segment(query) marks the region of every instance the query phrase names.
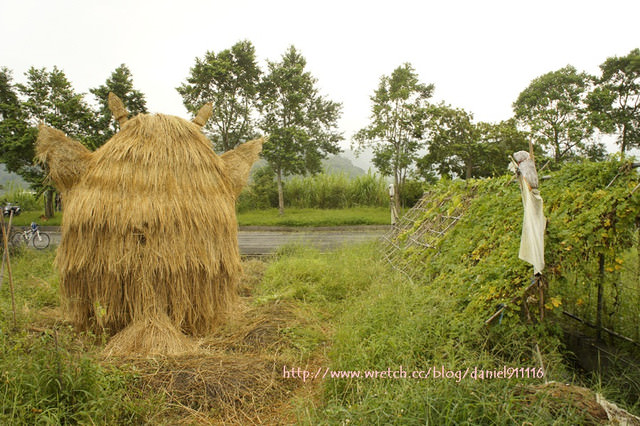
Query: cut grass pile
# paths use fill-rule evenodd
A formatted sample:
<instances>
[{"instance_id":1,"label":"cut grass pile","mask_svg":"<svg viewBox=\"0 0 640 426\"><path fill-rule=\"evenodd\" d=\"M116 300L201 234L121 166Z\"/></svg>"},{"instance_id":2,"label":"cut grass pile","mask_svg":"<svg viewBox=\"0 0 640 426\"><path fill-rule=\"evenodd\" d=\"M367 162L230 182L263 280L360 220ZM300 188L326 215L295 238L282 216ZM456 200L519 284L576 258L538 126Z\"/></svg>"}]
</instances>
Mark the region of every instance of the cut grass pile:
<instances>
[{"instance_id":1,"label":"cut grass pile","mask_svg":"<svg viewBox=\"0 0 640 426\"><path fill-rule=\"evenodd\" d=\"M288 401L296 390L301 388L301 383L282 378L284 365L312 364L320 346L326 342L326 333L316 314L319 310L308 310L298 303L271 298L255 298L253 294L266 268L266 262L251 260L244 261L245 275L241 288L241 300L232 316L212 334L196 341L198 349L192 353L174 357L140 358L104 358L103 351L107 337L76 333L62 318L58 300L58 278L52 267L54 252L27 250L13 257L17 312L17 324L13 325L8 285L0 290L0 306L4 315L0 321L0 424L72 423L91 424L135 424L220 423L239 424L276 423L295 416Z\"/></svg>"}]
</instances>

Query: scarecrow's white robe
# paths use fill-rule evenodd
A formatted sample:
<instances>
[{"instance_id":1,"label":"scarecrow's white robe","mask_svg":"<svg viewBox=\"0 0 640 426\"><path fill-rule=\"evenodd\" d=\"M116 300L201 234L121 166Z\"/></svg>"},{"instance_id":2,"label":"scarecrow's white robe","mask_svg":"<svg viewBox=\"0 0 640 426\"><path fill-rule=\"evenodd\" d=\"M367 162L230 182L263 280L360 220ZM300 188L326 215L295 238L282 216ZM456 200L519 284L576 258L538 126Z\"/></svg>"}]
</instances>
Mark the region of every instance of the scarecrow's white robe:
<instances>
[{"instance_id":1,"label":"scarecrow's white robe","mask_svg":"<svg viewBox=\"0 0 640 426\"><path fill-rule=\"evenodd\" d=\"M541 273L545 267L544 256L544 236L546 224L546 219L543 212L543 202L538 189L531 189L520 174L519 180L524 210L524 215L519 258L533 265L535 274Z\"/></svg>"}]
</instances>

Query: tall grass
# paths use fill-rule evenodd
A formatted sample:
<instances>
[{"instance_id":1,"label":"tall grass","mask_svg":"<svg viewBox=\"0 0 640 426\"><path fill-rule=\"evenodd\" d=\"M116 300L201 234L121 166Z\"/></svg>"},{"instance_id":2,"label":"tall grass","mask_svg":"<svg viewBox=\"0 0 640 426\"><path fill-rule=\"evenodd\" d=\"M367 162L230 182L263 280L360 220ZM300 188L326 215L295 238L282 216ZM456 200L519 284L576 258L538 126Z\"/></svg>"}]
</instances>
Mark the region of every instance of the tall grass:
<instances>
[{"instance_id":1,"label":"tall grass","mask_svg":"<svg viewBox=\"0 0 640 426\"><path fill-rule=\"evenodd\" d=\"M532 351L533 343L539 343L550 380L571 380L562 365L558 339L542 328L508 325L498 325L492 328L483 327L485 313L470 315L462 309L466 302L445 288L412 283L381 260L381 254L374 244L360 246L349 246L328 255L304 248L283 250L280 257L267 270L257 295L258 299L294 301L324 313L331 342L324 367L334 371L382 371L402 369L409 372L443 367L448 370L464 370L468 368L500 369L504 366L519 367L538 367ZM541 400L529 399L522 389L526 386L544 383L541 378L487 380L431 378L426 379L402 378L328 378L307 382L305 386L320 386L323 390L322 402L306 400L298 402L299 422L305 424L523 424L580 424L585 414L569 404L558 410ZM451 283L461 289L466 283Z\"/></svg>"},{"instance_id":2,"label":"tall grass","mask_svg":"<svg viewBox=\"0 0 640 426\"><path fill-rule=\"evenodd\" d=\"M68 331L47 330L37 337L20 334L0 334L0 424L127 424L140 423L153 412L154 406L158 401L145 401L133 385L136 379L133 374L113 367L103 367L84 351L91 349L83 345Z\"/></svg>"},{"instance_id":3,"label":"tall grass","mask_svg":"<svg viewBox=\"0 0 640 426\"><path fill-rule=\"evenodd\" d=\"M103 366L95 360L100 340L93 336L77 334L61 320L58 293L58 277L52 265L56 253L52 248L43 251L23 250L11 258L14 284L17 322L13 324L12 305L6 271L0 294L0 424L140 424L153 417L161 398L157 396L144 395L136 389L137 377L133 372L107 365Z\"/></svg>"},{"instance_id":4,"label":"tall grass","mask_svg":"<svg viewBox=\"0 0 640 426\"><path fill-rule=\"evenodd\" d=\"M295 177L285 182L285 203L291 207L331 209L361 206L374 206L381 207L389 204L389 200L386 181L382 177L371 173L351 179L345 174L323 174L314 176L302 177Z\"/></svg>"},{"instance_id":5,"label":"tall grass","mask_svg":"<svg viewBox=\"0 0 640 426\"><path fill-rule=\"evenodd\" d=\"M389 202L387 183L383 177L370 173L352 179L344 173L338 174L321 173L317 175L304 177L296 176L284 181L284 195L285 207L324 209L341 209L355 207L383 207L388 206ZM271 171L267 168L258 171L252 184L245 188L238 200L238 211L245 211L257 209L274 208L278 206L277 189Z\"/></svg>"}]
</instances>

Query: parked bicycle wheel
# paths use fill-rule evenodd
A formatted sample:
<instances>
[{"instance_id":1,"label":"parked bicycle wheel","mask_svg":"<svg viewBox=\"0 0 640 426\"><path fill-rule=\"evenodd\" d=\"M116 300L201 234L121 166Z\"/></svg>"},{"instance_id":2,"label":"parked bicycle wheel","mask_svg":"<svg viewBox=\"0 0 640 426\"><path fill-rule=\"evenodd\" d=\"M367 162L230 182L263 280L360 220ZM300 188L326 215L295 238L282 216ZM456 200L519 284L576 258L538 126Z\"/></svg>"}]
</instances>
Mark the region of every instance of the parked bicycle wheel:
<instances>
[{"instance_id":1,"label":"parked bicycle wheel","mask_svg":"<svg viewBox=\"0 0 640 426\"><path fill-rule=\"evenodd\" d=\"M34 235L32 240L33 242L34 247L38 249L43 249L49 246L50 240L50 239L49 235L45 233L39 232L38 234Z\"/></svg>"},{"instance_id":2,"label":"parked bicycle wheel","mask_svg":"<svg viewBox=\"0 0 640 426\"><path fill-rule=\"evenodd\" d=\"M15 247L24 247L27 245L27 241L24 237L24 234L21 232L16 232L11 234L9 242Z\"/></svg>"}]
</instances>

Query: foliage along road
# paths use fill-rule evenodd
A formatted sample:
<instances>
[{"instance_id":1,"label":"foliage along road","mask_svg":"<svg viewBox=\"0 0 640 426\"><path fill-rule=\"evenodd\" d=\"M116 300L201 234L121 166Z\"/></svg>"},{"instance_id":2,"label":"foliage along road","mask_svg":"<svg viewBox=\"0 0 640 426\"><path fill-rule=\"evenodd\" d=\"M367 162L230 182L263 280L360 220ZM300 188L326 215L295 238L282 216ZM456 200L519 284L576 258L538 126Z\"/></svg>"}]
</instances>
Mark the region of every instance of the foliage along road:
<instances>
[{"instance_id":1,"label":"foliage along road","mask_svg":"<svg viewBox=\"0 0 640 426\"><path fill-rule=\"evenodd\" d=\"M281 247L290 244L299 244L314 247L322 251L327 251L347 243L355 243L364 242L379 238L389 230L389 226L346 226L342 227L303 227L299 228L289 227L240 227L238 236L241 255L260 255L271 254ZM52 245L59 244L61 236L58 228L50 227L42 230L50 235Z\"/></svg>"}]
</instances>

